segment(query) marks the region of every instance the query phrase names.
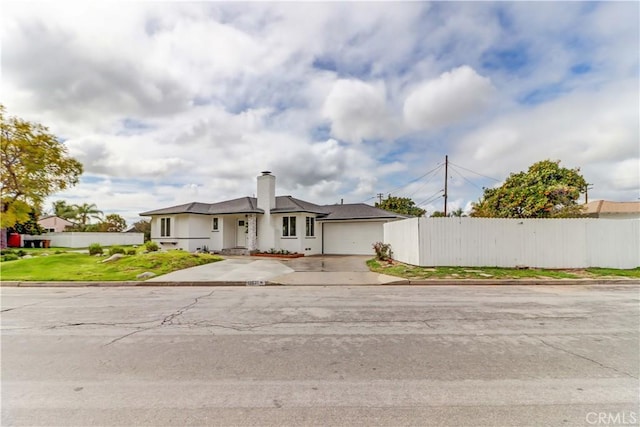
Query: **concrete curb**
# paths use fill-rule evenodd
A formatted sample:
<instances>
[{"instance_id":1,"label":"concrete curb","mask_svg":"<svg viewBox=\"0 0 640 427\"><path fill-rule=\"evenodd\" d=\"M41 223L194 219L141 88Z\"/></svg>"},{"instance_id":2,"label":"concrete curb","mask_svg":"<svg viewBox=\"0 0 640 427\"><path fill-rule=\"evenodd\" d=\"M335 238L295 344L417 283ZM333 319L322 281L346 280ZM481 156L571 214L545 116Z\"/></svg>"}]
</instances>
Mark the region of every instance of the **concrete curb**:
<instances>
[{"instance_id":1,"label":"concrete curb","mask_svg":"<svg viewBox=\"0 0 640 427\"><path fill-rule=\"evenodd\" d=\"M640 280L636 279L551 279L547 280L507 279L498 280L484 279L438 279L409 281L404 278L397 281L386 283L357 283L340 285L323 283L285 284L267 281L207 281L155 282L133 281L107 282L40 282L18 281L0 281L0 287L108 287L133 287L137 286L150 287L191 287L195 286L218 287L240 286L245 287L260 286L279 287L304 286L454 286L458 285L465 286L527 286L531 285L542 286L602 285L623 285L636 286L640 285Z\"/></svg>"},{"instance_id":2,"label":"concrete curb","mask_svg":"<svg viewBox=\"0 0 640 427\"><path fill-rule=\"evenodd\" d=\"M480 286L492 286L496 285L500 286L529 285L553 286L590 285L640 285L640 279L496 279L498 280L486 279L433 279L429 280L415 280L409 281L408 285L425 286L435 285L440 286L469 285Z\"/></svg>"}]
</instances>

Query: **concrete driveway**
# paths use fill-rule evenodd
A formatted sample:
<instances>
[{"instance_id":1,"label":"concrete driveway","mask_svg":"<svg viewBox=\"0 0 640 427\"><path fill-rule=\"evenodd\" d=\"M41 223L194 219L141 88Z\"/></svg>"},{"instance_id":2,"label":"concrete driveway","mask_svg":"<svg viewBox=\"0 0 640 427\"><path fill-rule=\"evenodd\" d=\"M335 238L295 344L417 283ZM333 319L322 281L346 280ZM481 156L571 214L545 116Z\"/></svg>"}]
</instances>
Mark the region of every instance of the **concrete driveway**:
<instances>
[{"instance_id":1,"label":"concrete driveway","mask_svg":"<svg viewBox=\"0 0 640 427\"><path fill-rule=\"evenodd\" d=\"M293 259L279 258L243 257L228 257L223 261L190 268L174 272L147 280L148 284L186 284L203 285L208 283L213 284L246 284L250 282L286 285L371 285L397 283L406 283L406 280L391 276L370 272L366 264L367 256L311 256Z\"/></svg>"}]
</instances>

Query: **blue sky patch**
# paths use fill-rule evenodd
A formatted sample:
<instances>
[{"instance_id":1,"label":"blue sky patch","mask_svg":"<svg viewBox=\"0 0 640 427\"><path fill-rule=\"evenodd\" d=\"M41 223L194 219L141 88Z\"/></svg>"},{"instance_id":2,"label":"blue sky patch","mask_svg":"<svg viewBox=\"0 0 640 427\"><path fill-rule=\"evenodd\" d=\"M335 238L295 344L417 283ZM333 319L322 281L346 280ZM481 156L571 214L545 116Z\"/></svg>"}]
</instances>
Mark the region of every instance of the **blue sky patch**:
<instances>
[{"instance_id":1,"label":"blue sky patch","mask_svg":"<svg viewBox=\"0 0 640 427\"><path fill-rule=\"evenodd\" d=\"M520 97L518 101L523 104L534 105L549 101L556 98L561 95L566 93L569 91L560 83L554 83L533 90Z\"/></svg>"},{"instance_id":2,"label":"blue sky patch","mask_svg":"<svg viewBox=\"0 0 640 427\"><path fill-rule=\"evenodd\" d=\"M588 63L580 63L571 67L570 71L572 72L570 73L577 75L589 73L591 70L591 65Z\"/></svg>"},{"instance_id":3,"label":"blue sky patch","mask_svg":"<svg viewBox=\"0 0 640 427\"><path fill-rule=\"evenodd\" d=\"M503 70L511 72L516 72L526 67L530 63L530 58L526 46L520 44L511 48L503 49L489 49L482 54L481 61L482 67L489 70Z\"/></svg>"}]
</instances>

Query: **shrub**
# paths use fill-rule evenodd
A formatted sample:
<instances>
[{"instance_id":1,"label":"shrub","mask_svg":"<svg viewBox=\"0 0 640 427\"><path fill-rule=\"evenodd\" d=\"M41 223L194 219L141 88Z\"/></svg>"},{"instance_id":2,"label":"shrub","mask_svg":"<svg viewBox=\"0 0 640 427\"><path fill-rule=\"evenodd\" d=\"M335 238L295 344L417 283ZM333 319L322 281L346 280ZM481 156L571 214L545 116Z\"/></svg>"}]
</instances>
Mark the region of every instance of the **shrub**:
<instances>
[{"instance_id":1,"label":"shrub","mask_svg":"<svg viewBox=\"0 0 640 427\"><path fill-rule=\"evenodd\" d=\"M20 249L17 252L18 257L22 257L26 255L27 254L24 250Z\"/></svg>"},{"instance_id":2,"label":"shrub","mask_svg":"<svg viewBox=\"0 0 640 427\"><path fill-rule=\"evenodd\" d=\"M99 243L94 243L90 245L89 246L89 254L92 255L102 255L103 253L103 249Z\"/></svg>"},{"instance_id":3,"label":"shrub","mask_svg":"<svg viewBox=\"0 0 640 427\"><path fill-rule=\"evenodd\" d=\"M134 248L129 248L131 249L127 249L126 254L127 255L136 255L137 253L136 249Z\"/></svg>"},{"instance_id":4,"label":"shrub","mask_svg":"<svg viewBox=\"0 0 640 427\"><path fill-rule=\"evenodd\" d=\"M0 251L0 255L5 255L12 254L14 253L12 249L3 249L1 250Z\"/></svg>"},{"instance_id":5,"label":"shrub","mask_svg":"<svg viewBox=\"0 0 640 427\"><path fill-rule=\"evenodd\" d=\"M159 247L157 243L152 241L147 241L145 244L145 246L146 250L150 252L154 252L159 250Z\"/></svg>"},{"instance_id":6,"label":"shrub","mask_svg":"<svg viewBox=\"0 0 640 427\"><path fill-rule=\"evenodd\" d=\"M109 248L109 255L120 254L125 254L125 249L119 246L113 246Z\"/></svg>"},{"instance_id":7,"label":"shrub","mask_svg":"<svg viewBox=\"0 0 640 427\"><path fill-rule=\"evenodd\" d=\"M16 254L12 253L6 253L6 254L1 256L1 260L4 261L9 261L18 260L19 258L20 257Z\"/></svg>"},{"instance_id":8,"label":"shrub","mask_svg":"<svg viewBox=\"0 0 640 427\"><path fill-rule=\"evenodd\" d=\"M377 242L372 245L374 250L376 254L376 258L379 260L388 260L390 257L390 250L391 246L390 244L386 244L382 242Z\"/></svg>"}]
</instances>

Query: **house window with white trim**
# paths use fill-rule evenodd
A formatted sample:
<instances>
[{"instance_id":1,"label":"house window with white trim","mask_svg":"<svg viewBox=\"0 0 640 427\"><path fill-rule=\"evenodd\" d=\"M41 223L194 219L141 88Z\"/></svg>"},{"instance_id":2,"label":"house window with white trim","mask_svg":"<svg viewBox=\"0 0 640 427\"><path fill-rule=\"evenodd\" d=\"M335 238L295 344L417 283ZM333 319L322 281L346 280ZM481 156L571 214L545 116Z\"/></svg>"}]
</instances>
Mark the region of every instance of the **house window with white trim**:
<instances>
[{"instance_id":1,"label":"house window with white trim","mask_svg":"<svg viewBox=\"0 0 640 427\"><path fill-rule=\"evenodd\" d=\"M219 231L219 218L215 217L212 222L212 230L215 231Z\"/></svg>"},{"instance_id":2,"label":"house window with white trim","mask_svg":"<svg viewBox=\"0 0 640 427\"><path fill-rule=\"evenodd\" d=\"M311 217L306 217L306 227L305 236L308 237L314 237L315 235L315 218Z\"/></svg>"},{"instance_id":3,"label":"house window with white trim","mask_svg":"<svg viewBox=\"0 0 640 427\"><path fill-rule=\"evenodd\" d=\"M160 219L161 225L160 236L163 237L169 237L171 234L171 218L162 218Z\"/></svg>"},{"instance_id":4,"label":"house window with white trim","mask_svg":"<svg viewBox=\"0 0 640 427\"><path fill-rule=\"evenodd\" d=\"M295 237L296 235L296 216L286 217L287 216L283 217L282 234L283 237Z\"/></svg>"}]
</instances>

